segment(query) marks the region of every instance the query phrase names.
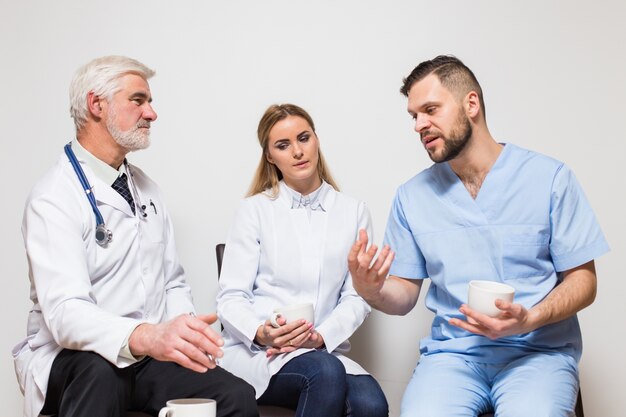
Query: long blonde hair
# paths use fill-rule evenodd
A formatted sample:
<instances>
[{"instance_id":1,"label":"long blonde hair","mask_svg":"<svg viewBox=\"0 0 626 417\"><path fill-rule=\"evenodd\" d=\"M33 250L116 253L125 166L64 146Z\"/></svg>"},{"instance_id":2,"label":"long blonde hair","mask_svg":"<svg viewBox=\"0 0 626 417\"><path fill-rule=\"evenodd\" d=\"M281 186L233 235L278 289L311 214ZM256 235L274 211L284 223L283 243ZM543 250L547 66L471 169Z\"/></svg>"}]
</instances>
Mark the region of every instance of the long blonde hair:
<instances>
[{"instance_id":1,"label":"long blonde hair","mask_svg":"<svg viewBox=\"0 0 626 417\"><path fill-rule=\"evenodd\" d=\"M279 191L279 181L283 179L283 175L277 167L269 162L267 158L269 142L269 134L274 125L289 116L293 116L300 117L307 121L315 134L315 128L314 123L311 117L305 110L298 106L293 104L277 104L269 106L260 120L257 130L258 139L262 150L260 161L248 192L246 196L252 196L266 191L270 198L277 198ZM338 191L339 189L331 175L321 151L318 147L318 158L317 171L321 180L325 181Z\"/></svg>"}]
</instances>

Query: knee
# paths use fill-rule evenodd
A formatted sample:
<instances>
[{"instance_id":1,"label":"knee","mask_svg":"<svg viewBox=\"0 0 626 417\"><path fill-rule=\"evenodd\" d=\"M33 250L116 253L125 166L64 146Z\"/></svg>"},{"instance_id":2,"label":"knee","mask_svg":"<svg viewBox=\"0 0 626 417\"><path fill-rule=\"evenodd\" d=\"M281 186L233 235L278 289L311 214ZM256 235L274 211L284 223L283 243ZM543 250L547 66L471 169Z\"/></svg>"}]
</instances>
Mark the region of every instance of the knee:
<instances>
[{"instance_id":1,"label":"knee","mask_svg":"<svg viewBox=\"0 0 626 417\"><path fill-rule=\"evenodd\" d=\"M372 401L368 401L364 404L360 404L360 407L356 408L352 407L352 415L356 416L369 417L389 417L389 411L387 402L385 400L376 402Z\"/></svg>"},{"instance_id":2,"label":"knee","mask_svg":"<svg viewBox=\"0 0 626 417\"><path fill-rule=\"evenodd\" d=\"M124 368L119 368L96 353L90 352L80 352L80 365L74 366L66 383L63 396L81 402L91 403L100 397L109 399L103 407L109 407L113 410L123 409L129 404L133 387L133 372L132 367Z\"/></svg>"},{"instance_id":3,"label":"knee","mask_svg":"<svg viewBox=\"0 0 626 417\"><path fill-rule=\"evenodd\" d=\"M496 406L498 415L504 417L523 417L532 415L534 417L566 417L575 416L574 405L566 404L557 400L551 399L545 401L539 402L534 399L531 401L527 401L514 405L513 404Z\"/></svg>"},{"instance_id":4,"label":"knee","mask_svg":"<svg viewBox=\"0 0 626 417\"><path fill-rule=\"evenodd\" d=\"M258 417L258 414L254 388L242 379L232 375L220 388L219 393L215 396L219 398L218 415L234 415L244 417ZM220 413L220 411L225 411L225 413Z\"/></svg>"},{"instance_id":5,"label":"knee","mask_svg":"<svg viewBox=\"0 0 626 417\"><path fill-rule=\"evenodd\" d=\"M81 368L77 370L73 380L87 388L93 385L97 385L99 390L103 386L111 388L130 388L132 381L132 368L119 368L105 359L101 356L92 352L82 352L83 360Z\"/></svg>"},{"instance_id":6,"label":"knee","mask_svg":"<svg viewBox=\"0 0 626 417\"><path fill-rule=\"evenodd\" d=\"M376 393L374 395L360 396L357 400L350 398L348 400L346 406L348 416L363 417L387 417L389 414L389 410L387 401L383 393L381 391L380 394Z\"/></svg>"},{"instance_id":7,"label":"knee","mask_svg":"<svg viewBox=\"0 0 626 417\"><path fill-rule=\"evenodd\" d=\"M416 401L412 398L407 398L407 394L406 392L401 402L400 413L400 417L411 417L415 416L434 417L448 417L452 416L459 417L463 417L476 416L475 410L460 406L457 404L451 404L440 398L431 402L427 397L422 397Z\"/></svg>"},{"instance_id":8,"label":"knee","mask_svg":"<svg viewBox=\"0 0 626 417\"><path fill-rule=\"evenodd\" d=\"M315 359L316 365L315 371L312 376L313 378L322 382L331 382L335 383L338 381L344 381L346 376L346 371L342 362L335 356L326 352L315 352L310 355L316 355Z\"/></svg>"},{"instance_id":9,"label":"knee","mask_svg":"<svg viewBox=\"0 0 626 417\"><path fill-rule=\"evenodd\" d=\"M337 408L342 409L344 406L347 392L346 373L343 363L333 355L325 351L312 351L292 359L286 367L281 370L281 374L295 374L300 376L300 385L299 389L300 393L307 393L307 396L315 395L319 395L326 405L332 405Z\"/></svg>"},{"instance_id":10,"label":"knee","mask_svg":"<svg viewBox=\"0 0 626 417\"><path fill-rule=\"evenodd\" d=\"M346 405L347 416L366 417L386 417L389 413L388 404L385 396L380 386L372 376L368 375L348 375L348 391Z\"/></svg>"}]
</instances>

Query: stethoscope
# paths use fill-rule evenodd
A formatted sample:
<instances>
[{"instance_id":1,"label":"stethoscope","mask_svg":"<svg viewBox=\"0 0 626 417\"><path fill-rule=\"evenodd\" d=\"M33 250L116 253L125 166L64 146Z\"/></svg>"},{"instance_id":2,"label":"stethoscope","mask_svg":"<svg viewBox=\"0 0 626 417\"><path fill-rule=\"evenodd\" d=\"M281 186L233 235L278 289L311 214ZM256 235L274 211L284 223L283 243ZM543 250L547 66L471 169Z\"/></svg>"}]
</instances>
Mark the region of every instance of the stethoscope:
<instances>
[{"instance_id":1,"label":"stethoscope","mask_svg":"<svg viewBox=\"0 0 626 417\"><path fill-rule=\"evenodd\" d=\"M95 198L90 184L71 147L71 142L64 146L64 150L83 188L96 218L96 223L95 240L100 246L104 247L112 241L113 234L111 230L107 228L102 215L97 206ZM124 160L125 167L128 173L129 180L135 197L138 200L139 196L134 182L133 175L126 160ZM146 205L140 203L135 205L139 210L143 218L147 218Z\"/></svg>"}]
</instances>

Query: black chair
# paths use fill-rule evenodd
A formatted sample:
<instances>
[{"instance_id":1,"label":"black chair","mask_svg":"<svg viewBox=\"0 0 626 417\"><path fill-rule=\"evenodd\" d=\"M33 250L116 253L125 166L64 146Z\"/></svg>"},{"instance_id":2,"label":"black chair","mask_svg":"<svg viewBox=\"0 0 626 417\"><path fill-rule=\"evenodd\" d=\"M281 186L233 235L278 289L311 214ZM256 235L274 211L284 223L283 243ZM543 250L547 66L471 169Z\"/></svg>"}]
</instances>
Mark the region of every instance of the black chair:
<instances>
[{"instance_id":1,"label":"black chair","mask_svg":"<svg viewBox=\"0 0 626 417\"><path fill-rule=\"evenodd\" d=\"M223 243L219 243L221 244L217 244L215 249L216 251L217 266L218 272L218 280L221 273L222 261L224 253L225 248L225 244Z\"/></svg>"},{"instance_id":2,"label":"black chair","mask_svg":"<svg viewBox=\"0 0 626 417\"><path fill-rule=\"evenodd\" d=\"M258 406L259 416L262 417L291 417L295 416L295 411L290 409L285 408L276 406ZM218 274L218 280L221 273L222 261L224 253L225 247L225 243L221 243L216 245L216 255ZM223 331L223 325L222 328Z\"/></svg>"}]
</instances>

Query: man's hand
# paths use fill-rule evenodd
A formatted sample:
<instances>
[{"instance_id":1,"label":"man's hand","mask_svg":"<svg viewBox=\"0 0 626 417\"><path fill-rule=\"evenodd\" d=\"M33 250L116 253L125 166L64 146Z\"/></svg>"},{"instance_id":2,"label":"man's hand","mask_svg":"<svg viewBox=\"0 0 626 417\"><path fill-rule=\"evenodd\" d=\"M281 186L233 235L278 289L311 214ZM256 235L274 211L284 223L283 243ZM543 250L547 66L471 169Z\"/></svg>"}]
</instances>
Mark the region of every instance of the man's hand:
<instances>
[{"instance_id":1,"label":"man's hand","mask_svg":"<svg viewBox=\"0 0 626 417\"><path fill-rule=\"evenodd\" d=\"M468 316L468 322L454 318L450 319L449 323L473 333L485 336L492 339L531 332L537 328L569 318L593 302L596 294L597 284L594 261L590 261L582 265L562 272L562 282L558 285L539 303L528 310L521 305L510 303L500 299L496 301L496 306L503 312L496 319L473 311L466 305L461 305L460 312Z\"/></svg>"},{"instance_id":2,"label":"man's hand","mask_svg":"<svg viewBox=\"0 0 626 417\"><path fill-rule=\"evenodd\" d=\"M501 310L501 314L494 318L475 311L468 306L464 304L460 307L460 312L464 314L468 319L467 321L455 318L449 320L450 324L461 328L475 334L481 335L493 340L508 336L521 334L529 332L534 329L529 311L520 304L515 304L499 299L495 303L496 307Z\"/></svg>"},{"instance_id":3,"label":"man's hand","mask_svg":"<svg viewBox=\"0 0 626 417\"><path fill-rule=\"evenodd\" d=\"M215 314L201 316L181 315L165 323L153 324L143 323L134 330L129 339L129 346L132 354L136 356L146 355L158 360L174 362L182 366L198 372L205 372L216 367L216 359L224 356L221 348L224 342L220 335L209 326L218 319Z\"/></svg>"},{"instance_id":4,"label":"man's hand","mask_svg":"<svg viewBox=\"0 0 626 417\"><path fill-rule=\"evenodd\" d=\"M378 248L374 244L367 248L368 238L366 231L361 229L359 232L359 237L353 246L348 256L348 265L352 278L354 287L358 294L362 297L369 303L375 305L385 281L393 260L394 254L386 244L373 262Z\"/></svg>"}]
</instances>

